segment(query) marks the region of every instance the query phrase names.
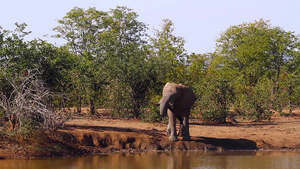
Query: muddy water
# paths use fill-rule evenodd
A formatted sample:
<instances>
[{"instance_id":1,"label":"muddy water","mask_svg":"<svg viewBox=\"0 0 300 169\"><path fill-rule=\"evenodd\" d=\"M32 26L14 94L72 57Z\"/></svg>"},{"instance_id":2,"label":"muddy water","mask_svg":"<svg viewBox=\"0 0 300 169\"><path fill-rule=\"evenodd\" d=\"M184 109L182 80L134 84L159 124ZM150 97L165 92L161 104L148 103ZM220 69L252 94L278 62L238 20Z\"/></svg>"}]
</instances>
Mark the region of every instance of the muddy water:
<instances>
[{"instance_id":1,"label":"muddy water","mask_svg":"<svg viewBox=\"0 0 300 169\"><path fill-rule=\"evenodd\" d=\"M0 160L0 169L54 169L58 168L67 169L175 169L179 168L186 169L217 169L228 168L232 169L237 168L241 169L245 168L274 169L280 169L284 168L289 169L300 169L300 152L260 152L244 151L240 152L238 151L228 152L180 152L158 153L148 153L126 154L116 154L96 156L82 157L56 158L48 159L26 160Z\"/></svg>"}]
</instances>

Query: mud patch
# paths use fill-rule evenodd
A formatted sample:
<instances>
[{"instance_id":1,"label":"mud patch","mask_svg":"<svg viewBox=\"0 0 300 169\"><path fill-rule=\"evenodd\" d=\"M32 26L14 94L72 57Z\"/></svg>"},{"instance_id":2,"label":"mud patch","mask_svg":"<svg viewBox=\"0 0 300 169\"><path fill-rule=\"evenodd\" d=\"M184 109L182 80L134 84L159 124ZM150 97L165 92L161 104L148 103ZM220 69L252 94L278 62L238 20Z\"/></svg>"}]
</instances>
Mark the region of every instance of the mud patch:
<instances>
[{"instance_id":1,"label":"mud patch","mask_svg":"<svg viewBox=\"0 0 300 169\"><path fill-rule=\"evenodd\" d=\"M162 134L162 131L143 131L145 130L135 131L122 132L116 131L92 131L84 129L77 129L73 131L68 131L80 146L91 153L94 154L114 152L134 152L157 151L166 151L189 150L252 150L257 149L256 143L250 140L242 139L221 139L198 137L193 137L191 141L181 141L173 142L168 139L168 137Z\"/></svg>"},{"instance_id":2,"label":"mud patch","mask_svg":"<svg viewBox=\"0 0 300 169\"><path fill-rule=\"evenodd\" d=\"M0 158L17 158L40 157L66 156L87 155L106 153L123 152L167 151L180 150L254 150L277 150L300 151L300 130L298 130L300 126L300 108L297 116L289 117L273 116L271 121L261 122L240 122L236 124L229 125L207 124L195 119L190 121L190 132L192 137L192 141L183 141L171 142L165 134L167 126L161 123L144 123L135 119L122 119L100 118L96 117L92 118L77 117L65 123L65 128L58 131L56 135L50 136L51 138L34 137L31 141L21 142L21 143L9 141L4 138L0 139Z\"/></svg>"}]
</instances>

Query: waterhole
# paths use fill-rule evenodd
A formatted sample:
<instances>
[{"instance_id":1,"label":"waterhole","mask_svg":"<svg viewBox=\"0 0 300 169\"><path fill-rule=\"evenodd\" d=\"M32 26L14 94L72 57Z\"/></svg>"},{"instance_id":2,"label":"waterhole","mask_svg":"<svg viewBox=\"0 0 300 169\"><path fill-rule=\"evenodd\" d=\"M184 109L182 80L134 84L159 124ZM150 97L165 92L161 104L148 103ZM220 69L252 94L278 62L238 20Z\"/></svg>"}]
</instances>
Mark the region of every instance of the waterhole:
<instances>
[{"instance_id":1,"label":"waterhole","mask_svg":"<svg viewBox=\"0 0 300 169\"><path fill-rule=\"evenodd\" d=\"M96 156L80 157L53 158L47 159L23 160L0 160L0 169L51 169L55 168L72 169L175 169L179 168L186 169L220 169L227 168L232 169L236 168L243 169L249 168L254 169L280 169L284 168L291 169L300 169L300 152L271 152L249 151L225 151L221 152L209 151L199 151L195 152L191 151L181 151L177 152L152 152L144 153L122 154L112 154Z\"/></svg>"}]
</instances>

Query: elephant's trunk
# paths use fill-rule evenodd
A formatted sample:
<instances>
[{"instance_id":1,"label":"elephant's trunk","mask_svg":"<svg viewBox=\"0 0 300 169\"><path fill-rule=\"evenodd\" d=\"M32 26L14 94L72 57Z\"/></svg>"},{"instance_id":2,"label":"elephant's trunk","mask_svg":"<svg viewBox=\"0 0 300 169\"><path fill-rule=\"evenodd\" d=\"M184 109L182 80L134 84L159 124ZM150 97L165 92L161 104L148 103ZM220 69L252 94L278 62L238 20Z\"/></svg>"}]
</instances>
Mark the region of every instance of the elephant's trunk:
<instances>
[{"instance_id":1,"label":"elephant's trunk","mask_svg":"<svg viewBox=\"0 0 300 169\"><path fill-rule=\"evenodd\" d=\"M170 97L170 95L163 95L162 99L160 101L160 115L162 116L166 116L168 107L169 107Z\"/></svg>"}]
</instances>

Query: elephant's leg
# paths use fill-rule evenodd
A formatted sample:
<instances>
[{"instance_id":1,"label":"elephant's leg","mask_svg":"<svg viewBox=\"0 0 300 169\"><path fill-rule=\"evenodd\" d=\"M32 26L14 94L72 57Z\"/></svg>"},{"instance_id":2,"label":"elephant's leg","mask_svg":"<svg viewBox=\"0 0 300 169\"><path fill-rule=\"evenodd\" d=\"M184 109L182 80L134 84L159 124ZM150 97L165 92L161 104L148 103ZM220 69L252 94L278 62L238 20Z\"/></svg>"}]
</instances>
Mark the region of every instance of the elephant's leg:
<instances>
[{"instance_id":1,"label":"elephant's leg","mask_svg":"<svg viewBox=\"0 0 300 169\"><path fill-rule=\"evenodd\" d=\"M189 132L189 113L185 113L188 115L183 116L183 140L191 140L191 138Z\"/></svg>"},{"instance_id":2,"label":"elephant's leg","mask_svg":"<svg viewBox=\"0 0 300 169\"><path fill-rule=\"evenodd\" d=\"M180 137L184 136L183 135L183 118L181 117L177 119L180 121L180 125L178 135Z\"/></svg>"},{"instance_id":3,"label":"elephant's leg","mask_svg":"<svg viewBox=\"0 0 300 169\"><path fill-rule=\"evenodd\" d=\"M174 113L168 110L169 124L170 130L171 130L169 139L172 141L176 141L178 140L177 136L176 127L176 117Z\"/></svg>"},{"instance_id":4,"label":"elephant's leg","mask_svg":"<svg viewBox=\"0 0 300 169\"><path fill-rule=\"evenodd\" d=\"M167 131L166 135L169 136L171 135L171 132L170 121L167 128Z\"/></svg>"}]
</instances>

